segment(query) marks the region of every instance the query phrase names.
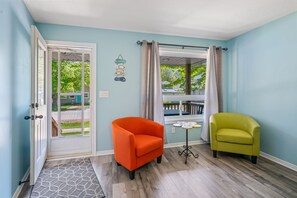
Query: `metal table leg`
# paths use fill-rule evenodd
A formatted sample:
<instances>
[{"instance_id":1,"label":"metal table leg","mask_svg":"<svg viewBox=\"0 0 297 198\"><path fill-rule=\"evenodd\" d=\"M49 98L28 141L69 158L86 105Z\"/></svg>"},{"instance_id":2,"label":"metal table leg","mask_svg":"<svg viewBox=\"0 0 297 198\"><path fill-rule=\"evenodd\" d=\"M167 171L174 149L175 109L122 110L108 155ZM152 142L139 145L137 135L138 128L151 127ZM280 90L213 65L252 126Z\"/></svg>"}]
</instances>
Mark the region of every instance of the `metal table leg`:
<instances>
[{"instance_id":1,"label":"metal table leg","mask_svg":"<svg viewBox=\"0 0 297 198\"><path fill-rule=\"evenodd\" d=\"M199 156L197 153L196 155L190 150L191 146L188 145L188 129L186 129L186 145L182 146L185 148L183 151L178 151L178 153L180 156L184 154L185 158L185 164L187 164L187 158L191 156L189 155L193 155L195 157L193 158L198 158Z\"/></svg>"}]
</instances>

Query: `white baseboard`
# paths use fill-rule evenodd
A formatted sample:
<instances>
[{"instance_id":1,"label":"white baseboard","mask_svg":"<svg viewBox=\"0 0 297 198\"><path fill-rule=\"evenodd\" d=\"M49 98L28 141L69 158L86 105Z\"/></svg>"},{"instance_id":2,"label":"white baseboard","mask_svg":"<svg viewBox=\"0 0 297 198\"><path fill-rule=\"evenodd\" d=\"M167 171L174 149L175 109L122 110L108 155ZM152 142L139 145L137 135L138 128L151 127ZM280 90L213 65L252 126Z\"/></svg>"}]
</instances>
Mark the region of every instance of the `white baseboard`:
<instances>
[{"instance_id":1,"label":"white baseboard","mask_svg":"<svg viewBox=\"0 0 297 198\"><path fill-rule=\"evenodd\" d=\"M13 198L18 198L18 197L21 192L24 185L24 183L22 183L22 184L18 186L15 192L12 197ZM24 175L21 181L26 181L28 179L30 171L30 166Z\"/></svg>"},{"instance_id":2,"label":"white baseboard","mask_svg":"<svg viewBox=\"0 0 297 198\"><path fill-rule=\"evenodd\" d=\"M184 143L186 142L180 142L176 143L169 143L164 145L164 149L165 148L180 147L186 144ZM203 144L207 143L201 140L197 140L195 141L190 141L189 140L188 145L193 145Z\"/></svg>"},{"instance_id":3,"label":"white baseboard","mask_svg":"<svg viewBox=\"0 0 297 198\"><path fill-rule=\"evenodd\" d=\"M261 157L265 158L274 162L281 165L286 167L297 172L297 166L293 164L278 158L273 156L261 151L260 154Z\"/></svg>"},{"instance_id":4,"label":"white baseboard","mask_svg":"<svg viewBox=\"0 0 297 198\"><path fill-rule=\"evenodd\" d=\"M86 154L73 155L67 156L61 156L49 157L45 160L48 161L55 161L64 160L75 159L82 158L91 157L94 155L90 154L86 153Z\"/></svg>"},{"instance_id":5,"label":"white baseboard","mask_svg":"<svg viewBox=\"0 0 297 198\"><path fill-rule=\"evenodd\" d=\"M114 150L105 150L101 151L97 151L95 156L101 156L114 154ZM165 144L164 147L165 148L180 147L184 145L186 143L184 142L179 142L177 143L173 143ZM189 141L189 143L187 144L192 145L205 144L205 142L201 140L196 140L198 141Z\"/></svg>"},{"instance_id":6,"label":"white baseboard","mask_svg":"<svg viewBox=\"0 0 297 198\"><path fill-rule=\"evenodd\" d=\"M112 149L113 150L109 150L97 151L95 156L101 156L114 154L114 150Z\"/></svg>"}]
</instances>

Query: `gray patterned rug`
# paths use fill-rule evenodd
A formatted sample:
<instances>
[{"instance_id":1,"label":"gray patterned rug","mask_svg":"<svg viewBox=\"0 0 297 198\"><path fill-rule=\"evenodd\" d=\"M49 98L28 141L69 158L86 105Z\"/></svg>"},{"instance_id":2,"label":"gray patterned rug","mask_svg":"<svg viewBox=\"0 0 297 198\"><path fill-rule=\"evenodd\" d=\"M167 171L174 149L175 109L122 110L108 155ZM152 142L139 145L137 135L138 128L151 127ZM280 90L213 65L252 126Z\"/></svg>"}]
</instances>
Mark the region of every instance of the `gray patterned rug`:
<instances>
[{"instance_id":1,"label":"gray patterned rug","mask_svg":"<svg viewBox=\"0 0 297 198\"><path fill-rule=\"evenodd\" d=\"M101 198L105 197L104 193L94 171L91 163L89 158L82 158L78 159L75 159L51 162L46 162L46 163L38 178L31 195L31 198L57 198L82 198L86 197L91 198Z\"/></svg>"}]
</instances>

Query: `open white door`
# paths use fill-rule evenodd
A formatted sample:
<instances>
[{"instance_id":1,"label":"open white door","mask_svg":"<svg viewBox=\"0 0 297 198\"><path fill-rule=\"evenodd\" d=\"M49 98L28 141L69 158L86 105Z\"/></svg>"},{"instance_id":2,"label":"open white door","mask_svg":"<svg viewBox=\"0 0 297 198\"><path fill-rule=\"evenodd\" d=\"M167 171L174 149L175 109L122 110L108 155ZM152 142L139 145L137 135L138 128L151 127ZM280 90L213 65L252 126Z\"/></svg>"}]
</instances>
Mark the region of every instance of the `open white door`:
<instances>
[{"instance_id":1,"label":"open white door","mask_svg":"<svg viewBox=\"0 0 297 198\"><path fill-rule=\"evenodd\" d=\"M46 43L35 26L32 26L32 73L31 80L32 78L31 87L31 113L30 144L30 185L34 185L41 171L46 159L47 153L47 100L46 89L47 56L47 48Z\"/></svg>"}]
</instances>

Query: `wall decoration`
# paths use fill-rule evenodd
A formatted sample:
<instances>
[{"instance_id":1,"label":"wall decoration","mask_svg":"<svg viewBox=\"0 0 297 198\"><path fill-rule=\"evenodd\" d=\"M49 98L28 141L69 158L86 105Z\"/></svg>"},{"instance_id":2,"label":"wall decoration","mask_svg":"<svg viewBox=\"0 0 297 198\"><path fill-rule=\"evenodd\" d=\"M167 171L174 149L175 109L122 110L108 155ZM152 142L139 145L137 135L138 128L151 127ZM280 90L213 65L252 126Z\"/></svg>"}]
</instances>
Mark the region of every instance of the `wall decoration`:
<instances>
[{"instance_id":1,"label":"wall decoration","mask_svg":"<svg viewBox=\"0 0 297 198\"><path fill-rule=\"evenodd\" d=\"M126 60L122 57L121 53L117 58L116 60L115 58L115 74L114 72L115 77L114 80L117 81L125 82L126 80L125 76L126 64L125 66Z\"/></svg>"}]
</instances>

